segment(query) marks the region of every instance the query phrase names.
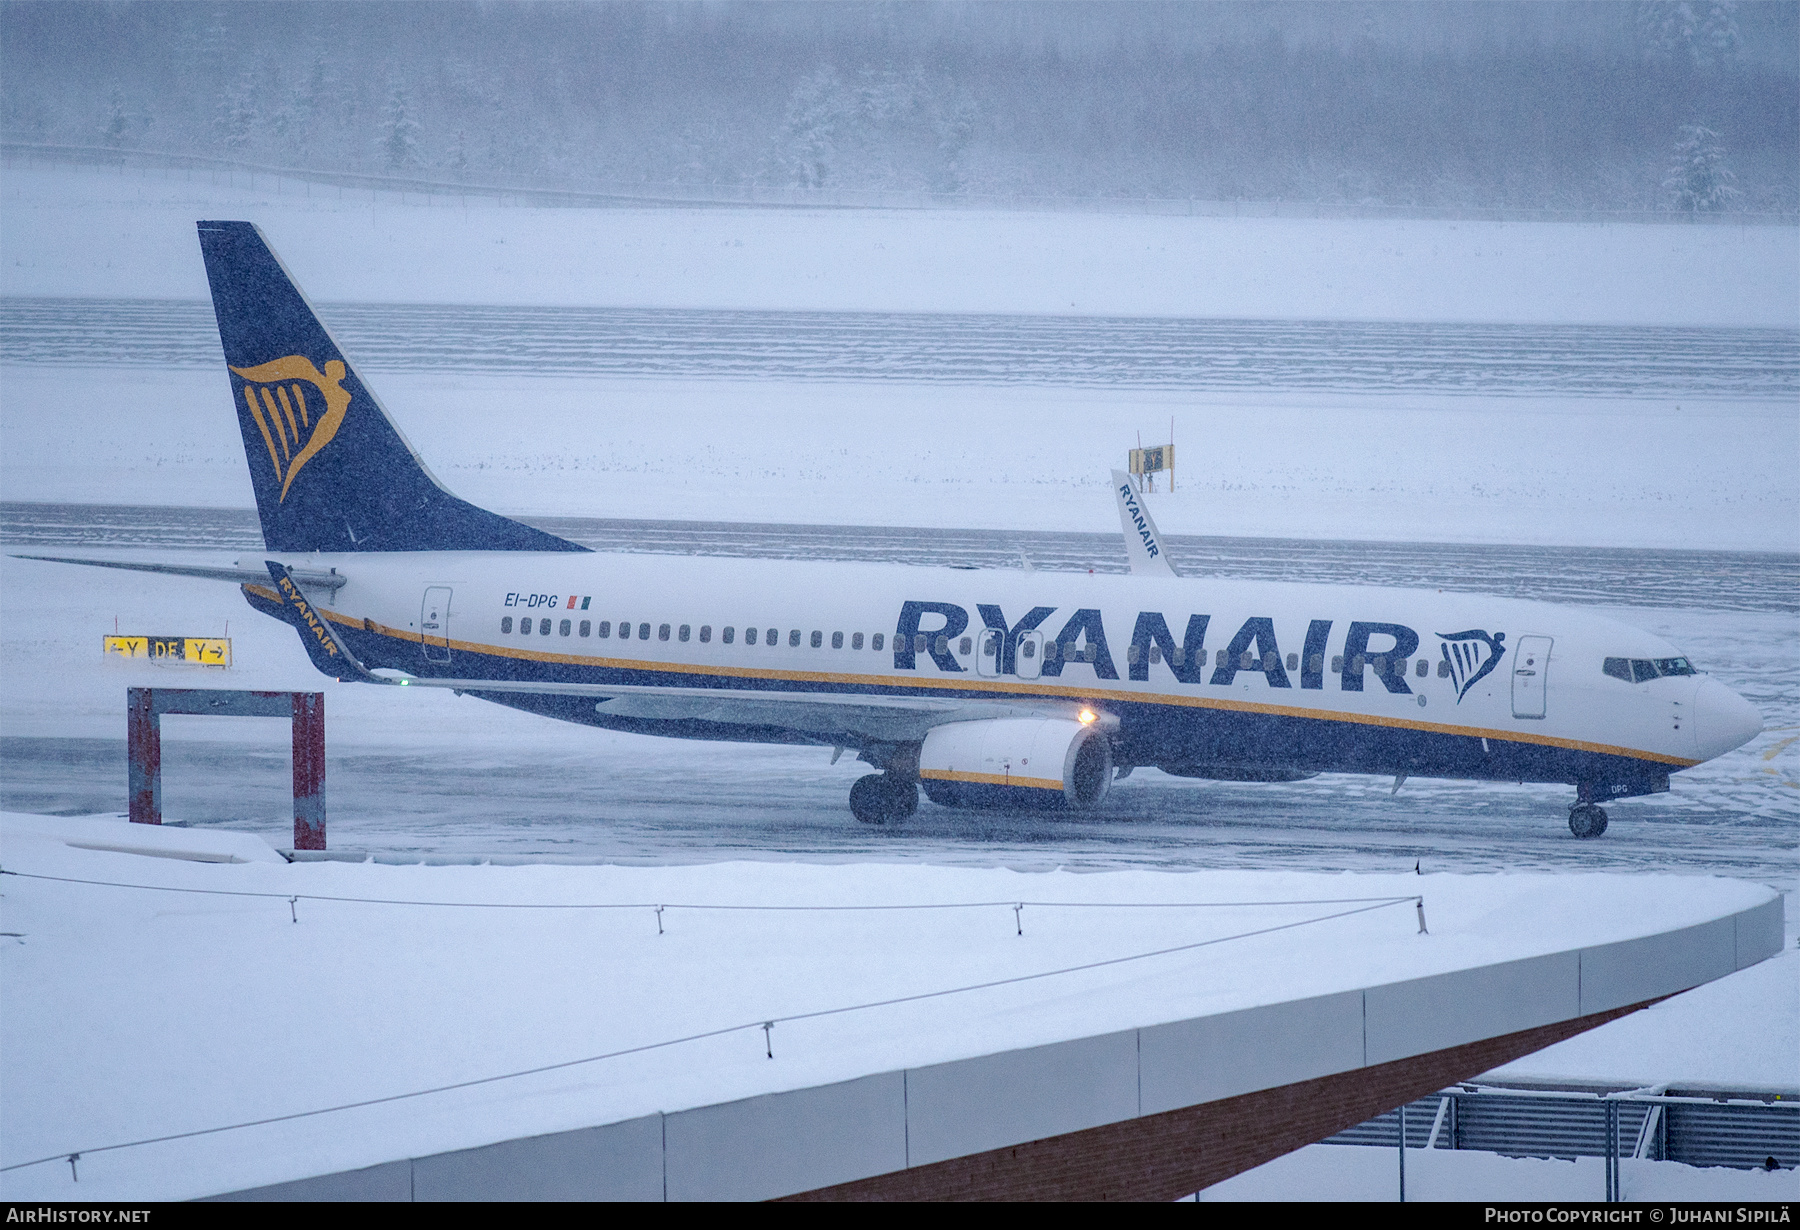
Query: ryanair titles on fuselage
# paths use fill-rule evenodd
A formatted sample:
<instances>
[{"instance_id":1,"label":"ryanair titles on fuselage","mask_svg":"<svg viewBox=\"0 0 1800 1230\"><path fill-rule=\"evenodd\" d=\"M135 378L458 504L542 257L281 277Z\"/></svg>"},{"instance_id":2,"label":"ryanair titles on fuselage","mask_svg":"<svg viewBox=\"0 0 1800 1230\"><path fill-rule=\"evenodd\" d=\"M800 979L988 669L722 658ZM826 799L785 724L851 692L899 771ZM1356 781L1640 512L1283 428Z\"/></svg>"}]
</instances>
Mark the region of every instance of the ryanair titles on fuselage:
<instances>
[{"instance_id":1,"label":"ryanair titles on fuselage","mask_svg":"<svg viewBox=\"0 0 1800 1230\"><path fill-rule=\"evenodd\" d=\"M1178 641L1162 612L1138 612L1126 654L1128 679L1148 681L1152 646L1180 683L1229 686L1241 671L1262 674L1273 688L1295 687L1278 640L1273 616L1247 617L1214 659L1208 660L1206 642L1211 616L1190 613ZM1362 691L1369 672L1392 694L1411 693L1402 665L1418 651L1421 637L1412 628L1392 622L1353 621L1348 624L1335 673L1342 691ZM948 644L970 629L968 610L954 603L905 600L896 625L895 670L915 670L921 651L943 672L966 672ZM1047 636L1041 676L1057 678L1070 660L1091 665L1098 679L1120 678L1101 610L1081 607L1066 617L1053 637ZM1000 634L998 674L1015 674L1020 634L1040 630L1058 608L1037 606L1012 623L998 605L977 604L983 626ZM1335 621L1311 619L1296 664L1300 689L1324 689L1327 646ZM921 627L927 615L941 617L941 626Z\"/></svg>"},{"instance_id":2,"label":"ryanair titles on fuselage","mask_svg":"<svg viewBox=\"0 0 1800 1230\"><path fill-rule=\"evenodd\" d=\"M1271 688L1325 689L1327 676L1335 676L1338 691L1362 692L1371 676L1389 694L1412 694L1408 671L1422 672L1421 634L1409 626L1389 621L1347 621L1333 653L1334 619L1309 619L1297 653L1284 652L1273 615L1247 617L1214 651L1207 647L1211 615L1188 613L1178 635L1163 612L1137 612L1124 653L1125 678L1148 682L1152 664L1162 664L1184 685L1232 686L1240 674L1261 674ZM1042 637L1044 648L1038 663L1039 678L1059 678L1070 662L1091 666L1098 680L1120 679L1120 661L1100 608L1077 608L1056 622L1057 606L1034 606L1012 620L998 604L977 603L978 631L966 607L952 602L904 600L895 625L892 666L898 671L918 671L922 656L946 674L972 673L956 643L969 635L996 633L994 675L1017 675L1022 642L1028 633ZM1506 633L1472 629L1437 633L1438 674L1453 679L1458 703L1479 680L1491 675L1506 652ZM592 596L513 592L504 595L504 608L589 611Z\"/></svg>"}]
</instances>

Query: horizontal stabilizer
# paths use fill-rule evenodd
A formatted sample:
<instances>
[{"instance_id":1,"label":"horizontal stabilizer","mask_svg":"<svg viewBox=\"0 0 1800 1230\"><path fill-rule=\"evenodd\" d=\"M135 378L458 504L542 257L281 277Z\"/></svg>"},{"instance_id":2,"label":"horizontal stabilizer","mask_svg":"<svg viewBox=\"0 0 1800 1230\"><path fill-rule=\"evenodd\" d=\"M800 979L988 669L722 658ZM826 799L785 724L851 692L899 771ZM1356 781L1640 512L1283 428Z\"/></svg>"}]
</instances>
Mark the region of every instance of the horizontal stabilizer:
<instances>
[{"instance_id":1,"label":"horizontal stabilizer","mask_svg":"<svg viewBox=\"0 0 1800 1230\"><path fill-rule=\"evenodd\" d=\"M270 577L266 568L254 568L184 565L71 557L59 557L14 554L13 558L63 563L209 579L237 584L266 584ZM288 572L292 579L304 589L321 589L334 593L346 583L347 578L333 570L329 572L289 567Z\"/></svg>"}]
</instances>

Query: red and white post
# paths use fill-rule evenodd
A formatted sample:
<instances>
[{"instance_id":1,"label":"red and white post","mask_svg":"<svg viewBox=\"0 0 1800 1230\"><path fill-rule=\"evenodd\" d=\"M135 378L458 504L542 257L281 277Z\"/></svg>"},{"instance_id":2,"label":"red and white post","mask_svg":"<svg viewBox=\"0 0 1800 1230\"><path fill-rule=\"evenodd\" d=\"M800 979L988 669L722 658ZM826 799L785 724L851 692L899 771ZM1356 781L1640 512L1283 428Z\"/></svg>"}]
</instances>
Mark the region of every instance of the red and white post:
<instances>
[{"instance_id":1,"label":"red and white post","mask_svg":"<svg viewBox=\"0 0 1800 1230\"><path fill-rule=\"evenodd\" d=\"M287 717L292 723L292 746L295 850L326 850L325 747L324 693L133 687L128 689L128 816L132 823L160 824L161 717L165 714L272 717Z\"/></svg>"},{"instance_id":2,"label":"red and white post","mask_svg":"<svg viewBox=\"0 0 1800 1230\"><path fill-rule=\"evenodd\" d=\"M298 850L326 850L325 739L324 693L292 693L292 751L294 818L293 849Z\"/></svg>"}]
</instances>

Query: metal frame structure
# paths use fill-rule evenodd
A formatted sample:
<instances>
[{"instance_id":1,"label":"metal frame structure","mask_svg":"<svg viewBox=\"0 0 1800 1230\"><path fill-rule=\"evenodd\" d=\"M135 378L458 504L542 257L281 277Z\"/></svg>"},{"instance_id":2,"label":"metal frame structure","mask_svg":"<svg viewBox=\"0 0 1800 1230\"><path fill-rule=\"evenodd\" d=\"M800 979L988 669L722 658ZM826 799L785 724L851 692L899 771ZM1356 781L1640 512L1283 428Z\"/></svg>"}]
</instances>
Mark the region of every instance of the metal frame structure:
<instances>
[{"instance_id":1,"label":"metal frame structure","mask_svg":"<svg viewBox=\"0 0 1800 1230\"><path fill-rule=\"evenodd\" d=\"M1678 1161L1688 1165L1762 1168L1769 1158L1786 1170L1800 1164L1800 1103L1789 1093L1707 1092L1512 1088L1472 1085L1444 1089L1327 1138L1324 1144L1395 1145L1404 1136L1405 1150L1465 1149L1525 1157L1601 1156L1605 1165L1605 1200L1621 1201L1620 1162L1626 1159ZM1404 1191L1404 1159L1400 1171Z\"/></svg>"},{"instance_id":2,"label":"metal frame structure","mask_svg":"<svg viewBox=\"0 0 1800 1230\"><path fill-rule=\"evenodd\" d=\"M184 715L289 718L292 724L292 748L295 850L326 850L326 820L323 693L174 688L129 687L127 691L128 777L128 812L131 823L161 824L161 717L167 714Z\"/></svg>"}]
</instances>

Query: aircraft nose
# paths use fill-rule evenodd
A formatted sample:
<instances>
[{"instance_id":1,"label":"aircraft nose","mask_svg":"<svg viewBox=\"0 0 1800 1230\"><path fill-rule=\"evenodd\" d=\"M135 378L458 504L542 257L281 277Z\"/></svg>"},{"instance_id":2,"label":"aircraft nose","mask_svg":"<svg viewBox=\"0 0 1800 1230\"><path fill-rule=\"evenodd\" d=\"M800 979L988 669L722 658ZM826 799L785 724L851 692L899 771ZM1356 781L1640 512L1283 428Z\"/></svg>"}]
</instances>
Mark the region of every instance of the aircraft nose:
<instances>
[{"instance_id":1,"label":"aircraft nose","mask_svg":"<svg viewBox=\"0 0 1800 1230\"><path fill-rule=\"evenodd\" d=\"M1762 716L1749 702L1727 687L1711 678L1703 678L1700 683L1695 700L1696 730L1699 756L1704 760L1712 759L1745 744L1761 733L1763 726Z\"/></svg>"}]
</instances>

